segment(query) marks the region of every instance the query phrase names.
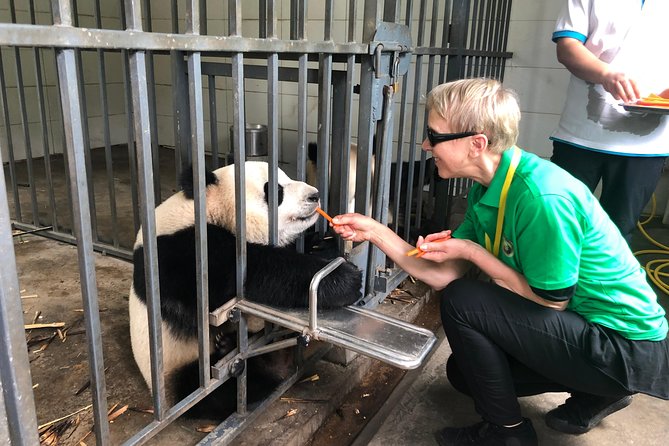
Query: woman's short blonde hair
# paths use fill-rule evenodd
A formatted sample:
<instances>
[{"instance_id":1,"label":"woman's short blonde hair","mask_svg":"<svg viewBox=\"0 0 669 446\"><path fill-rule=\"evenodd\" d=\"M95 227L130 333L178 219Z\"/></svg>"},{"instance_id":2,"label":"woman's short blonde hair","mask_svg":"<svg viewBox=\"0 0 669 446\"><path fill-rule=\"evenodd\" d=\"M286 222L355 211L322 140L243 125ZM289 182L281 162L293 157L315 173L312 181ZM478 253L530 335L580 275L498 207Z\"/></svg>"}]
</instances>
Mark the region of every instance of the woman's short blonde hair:
<instances>
[{"instance_id":1,"label":"woman's short blonde hair","mask_svg":"<svg viewBox=\"0 0 669 446\"><path fill-rule=\"evenodd\" d=\"M500 153L515 145L518 137L519 123L521 116L516 93L512 90L506 88L497 80L485 78L474 78L454 81L438 85L428 94L426 105L428 112L433 111L443 118L450 126L452 132L462 132L473 131L485 134L489 140L489 150L496 153Z\"/></svg>"}]
</instances>

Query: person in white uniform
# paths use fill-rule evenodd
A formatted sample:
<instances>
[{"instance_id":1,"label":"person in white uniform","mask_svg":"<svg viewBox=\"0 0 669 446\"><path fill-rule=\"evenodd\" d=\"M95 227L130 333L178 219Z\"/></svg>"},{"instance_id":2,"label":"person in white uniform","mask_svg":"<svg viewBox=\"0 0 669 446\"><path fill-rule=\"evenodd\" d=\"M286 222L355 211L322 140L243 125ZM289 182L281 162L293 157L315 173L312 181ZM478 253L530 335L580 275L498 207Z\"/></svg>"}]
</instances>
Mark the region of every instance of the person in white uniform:
<instances>
[{"instance_id":1,"label":"person in white uniform","mask_svg":"<svg viewBox=\"0 0 669 446\"><path fill-rule=\"evenodd\" d=\"M669 59L662 48L667 38L667 18L669 14L669 1L662 0L566 0L552 36L557 45L557 58L572 74L567 91L565 104L558 127L551 136L554 150L551 160L582 181L593 191L602 180L600 202L628 242L640 215L656 188L669 150L669 116L661 114L641 114L626 111L621 104L635 101L652 93L669 98Z\"/></svg>"}]
</instances>

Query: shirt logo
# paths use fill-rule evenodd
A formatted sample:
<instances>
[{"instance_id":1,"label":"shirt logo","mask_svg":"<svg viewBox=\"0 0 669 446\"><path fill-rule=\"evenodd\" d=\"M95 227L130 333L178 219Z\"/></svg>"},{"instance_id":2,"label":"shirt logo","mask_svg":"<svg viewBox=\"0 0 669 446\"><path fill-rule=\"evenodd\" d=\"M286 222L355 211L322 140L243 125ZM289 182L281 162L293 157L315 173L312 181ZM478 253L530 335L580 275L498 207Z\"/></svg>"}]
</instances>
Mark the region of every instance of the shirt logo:
<instances>
[{"instance_id":1,"label":"shirt logo","mask_svg":"<svg viewBox=\"0 0 669 446\"><path fill-rule=\"evenodd\" d=\"M505 256L509 257L513 257L514 253L514 249L513 245L508 239L504 238L503 237L502 244L502 250Z\"/></svg>"}]
</instances>

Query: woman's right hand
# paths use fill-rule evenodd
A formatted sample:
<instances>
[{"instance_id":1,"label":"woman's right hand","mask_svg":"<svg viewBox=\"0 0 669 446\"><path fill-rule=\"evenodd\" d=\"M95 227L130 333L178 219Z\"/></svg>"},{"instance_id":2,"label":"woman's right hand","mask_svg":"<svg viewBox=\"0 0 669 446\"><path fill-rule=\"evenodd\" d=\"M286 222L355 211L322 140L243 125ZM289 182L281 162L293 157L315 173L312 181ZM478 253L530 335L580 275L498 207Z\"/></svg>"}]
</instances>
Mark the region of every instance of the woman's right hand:
<instances>
[{"instance_id":1,"label":"woman's right hand","mask_svg":"<svg viewBox=\"0 0 669 446\"><path fill-rule=\"evenodd\" d=\"M356 213L349 213L335 216L331 225L334 231L346 240L355 242L372 241L373 243L372 237L374 230L381 224L369 217Z\"/></svg>"}]
</instances>

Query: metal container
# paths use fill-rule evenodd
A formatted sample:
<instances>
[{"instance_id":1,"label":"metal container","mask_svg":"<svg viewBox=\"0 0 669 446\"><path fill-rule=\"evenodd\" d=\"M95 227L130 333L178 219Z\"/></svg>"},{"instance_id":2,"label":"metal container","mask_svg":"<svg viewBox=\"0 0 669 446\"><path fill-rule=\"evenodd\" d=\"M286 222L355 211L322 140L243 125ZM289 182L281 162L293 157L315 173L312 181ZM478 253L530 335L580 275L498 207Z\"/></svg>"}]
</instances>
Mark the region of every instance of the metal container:
<instances>
[{"instance_id":1,"label":"metal container","mask_svg":"<svg viewBox=\"0 0 669 446\"><path fill-rule=\"evenodd\" d=\"M267 126L262 124L246 124L245 137L245 151L247 157L252 157L267 156ZM229 130L230 136L230 140L234 145L234 127L231 125Z\"/></svg>"}]
</instances>

